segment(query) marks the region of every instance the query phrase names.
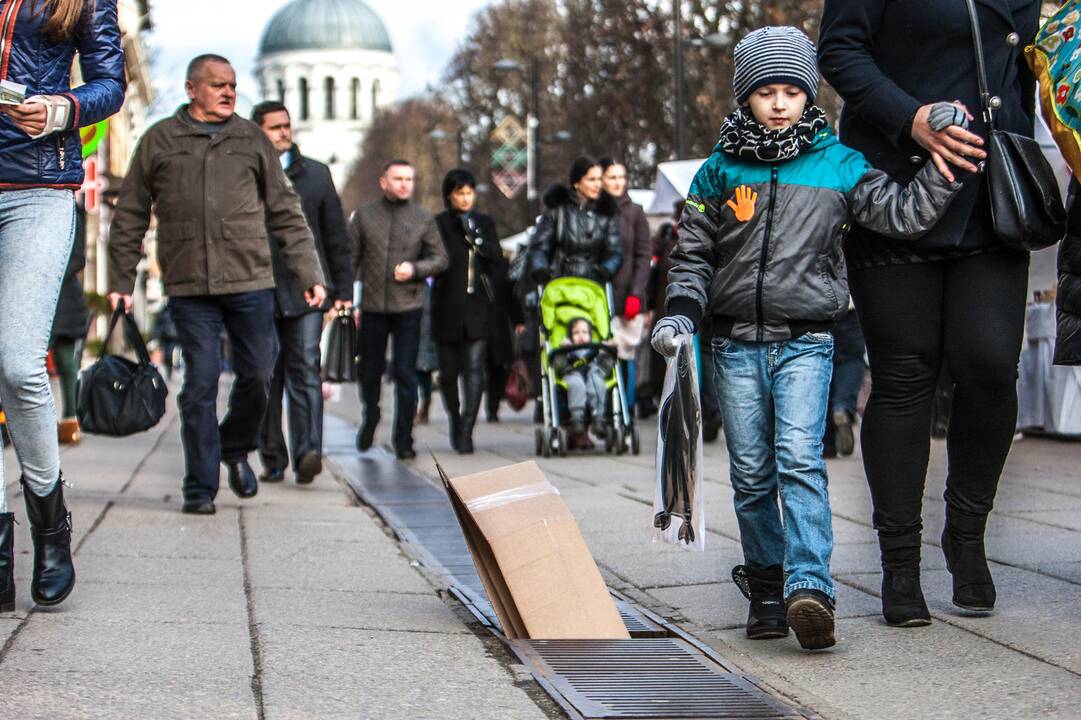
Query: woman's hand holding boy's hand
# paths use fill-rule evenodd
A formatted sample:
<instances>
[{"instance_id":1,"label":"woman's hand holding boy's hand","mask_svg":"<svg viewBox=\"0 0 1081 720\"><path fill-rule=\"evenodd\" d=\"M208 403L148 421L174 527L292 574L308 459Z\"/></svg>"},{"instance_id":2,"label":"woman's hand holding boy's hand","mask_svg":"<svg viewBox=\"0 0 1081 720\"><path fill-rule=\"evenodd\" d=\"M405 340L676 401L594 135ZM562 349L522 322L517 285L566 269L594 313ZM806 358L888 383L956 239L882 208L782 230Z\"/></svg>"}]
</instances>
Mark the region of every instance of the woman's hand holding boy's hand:
<instances>
[{"instance_id":1,"label":"woman's hand holding boy's hand","mask_svg":"<svg viewBox=\"0 0 1081 720\"><path fill-rule=\"evenodd\" d=\"M930 116L937 103L932 103L920 107L917 111L912 123L911 138L931 153L931 158L937 169L949 182L956 182L955 176L948 165L952 165L972 173L978 172L977 166L965 158L972 158L980 162L988 156L982 148L985 140L957 125L950 125L939 131L933 129L930 122ZM971 121L972 116L964 105L958 102L952 103L962 108Z\"/></svg>"}]
</instances>

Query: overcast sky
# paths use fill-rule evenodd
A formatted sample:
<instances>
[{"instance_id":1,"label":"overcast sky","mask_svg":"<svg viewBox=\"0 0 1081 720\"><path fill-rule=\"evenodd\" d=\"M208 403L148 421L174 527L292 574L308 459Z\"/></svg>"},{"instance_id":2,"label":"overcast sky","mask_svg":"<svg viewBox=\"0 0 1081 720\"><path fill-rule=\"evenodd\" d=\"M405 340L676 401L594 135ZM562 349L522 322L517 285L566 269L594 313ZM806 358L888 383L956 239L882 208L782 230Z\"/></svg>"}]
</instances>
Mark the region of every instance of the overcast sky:
<instances>
[{"instance_id":1,"label":"overcast sky","mask_svg":"<svg viewBox=\"0 0 1081 720\"><path fill-rule=\"evenodd\" d=\"M238 71L239 93L249 101L258 101L258 91L252 72L260 38L268 20L290 0L151 0L154 29L150 42L155 60L155 83L159 98L155 114L168 114L185 99L183 92L184 69L190 57L203 52L215 52L229 57ZM471 16L490 0L366 0L367 4L380 15L388 29L402 74L400 96L405 97L437 83L447 62L465 35Z\"/></svg>"}]
</instances>

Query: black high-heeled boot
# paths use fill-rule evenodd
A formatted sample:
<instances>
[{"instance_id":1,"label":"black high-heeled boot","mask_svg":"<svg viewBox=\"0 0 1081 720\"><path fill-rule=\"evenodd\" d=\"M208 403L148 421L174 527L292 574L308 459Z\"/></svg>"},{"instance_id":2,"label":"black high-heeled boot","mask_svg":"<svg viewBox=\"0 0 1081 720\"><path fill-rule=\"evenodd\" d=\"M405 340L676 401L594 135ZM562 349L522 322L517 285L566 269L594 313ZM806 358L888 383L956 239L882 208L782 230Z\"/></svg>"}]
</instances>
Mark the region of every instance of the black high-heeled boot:
<instances>
[{"instance_id":1,"label":"black high-heeled boot","mask_svg":"<svg viewBox=\"0 0 1081 720\"><path fill-rule=\"evenodd\" d=\"M13 612L15 608L14 554L14 513L2 513L0 517L0 613Z\"/></svg>"},{"instance_id":2,"label":"black high-heeled boot","mask_svg":"<svg viewBox=\"0 0 1081 720\"><path fill-rule=\"evenodd\" d=\"M881 595L883 617L889 625L896 627L919 627L931 624L931 617L922 592L920 577L920 562L921 536L918 532L895 537L879 537L883 574Z\"/></svg>"},{"instance_id":3,"label":"black high-heeled boot","mask_svg":"<svg viewBox=\"0 0 1081 720\"><path fill-rule=\"evenodd\" d=\"M71 554L71 516L66 507L63 496L63 481L62 476L48 496L40 497L27 487L25 479L21 480L34 549L34 558L31 588L31 597L35 603L45 606L57 605L67 598L74 586L75 575Z\"/></svg>"},{"instance_id":4,"label":"black high-heeled boot","mask_svg":"<svg viewBox=\"0 0 1081 720\"><path fill-rule=\"evenodd\" d=\"M989 612L993 610L996 600L996 590L985 555L984 535L987 519L987 515L977 515L956 510L947 505L946 522L941 541L947 569L953 575L953 604L962 609L975 612Z\"/></svg>"}]
</instances>

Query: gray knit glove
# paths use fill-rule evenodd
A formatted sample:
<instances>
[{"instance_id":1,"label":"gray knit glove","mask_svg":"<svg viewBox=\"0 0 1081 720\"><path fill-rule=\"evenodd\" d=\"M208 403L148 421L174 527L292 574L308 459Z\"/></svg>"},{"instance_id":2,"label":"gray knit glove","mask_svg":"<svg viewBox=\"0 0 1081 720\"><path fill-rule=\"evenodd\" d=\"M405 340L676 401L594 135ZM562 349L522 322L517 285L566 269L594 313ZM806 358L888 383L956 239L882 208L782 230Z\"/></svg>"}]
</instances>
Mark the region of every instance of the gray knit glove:
<instances>
[{"instance_id":1,"label":"gray knit glove","mask_svg":"<svg viewBox=\"0 0 1081 720\"><path fill-rule=\"evenodd\" d=\"M688 317L681 315L673 315L664 317L656 323L651 338L651 344L654 350L665 357L672 357L676 355L680 341L680 335L694 334L694 324Z\"/></svg>"},{"instance_id":2,"label":"gray knit glove","mask_svg":"<svg viewBox=\"0 0 1081 720\"><path fill-rule=\"evenodd\" d=\"M969 125L967 116L964 109L954 104L946 102L938 102L933 105L928 116L928 123L931 129L935 132L941 132L951 125L955 125L967 130Z\"/></svg>"}]
</instances>

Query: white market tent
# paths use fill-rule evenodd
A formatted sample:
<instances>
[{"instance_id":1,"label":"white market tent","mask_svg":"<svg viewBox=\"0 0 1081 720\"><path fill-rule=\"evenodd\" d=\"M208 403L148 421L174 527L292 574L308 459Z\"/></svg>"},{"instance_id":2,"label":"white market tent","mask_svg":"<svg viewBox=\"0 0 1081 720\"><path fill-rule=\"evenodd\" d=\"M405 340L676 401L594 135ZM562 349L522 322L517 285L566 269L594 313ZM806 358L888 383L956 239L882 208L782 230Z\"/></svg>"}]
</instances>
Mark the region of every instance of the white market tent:
<instances>
[{"instance_id":1,"label":"white market tent","mask_svg":"<svg viewBox=\"0 0 1081 720\"><path fill-rule=\"evenodd\" d=\"M674 204L678 201L686 198L695 175L705 159L664 162L658 165L652 202L645 208L648 215L670 215Z\"/></svg>"}]
</instances>

